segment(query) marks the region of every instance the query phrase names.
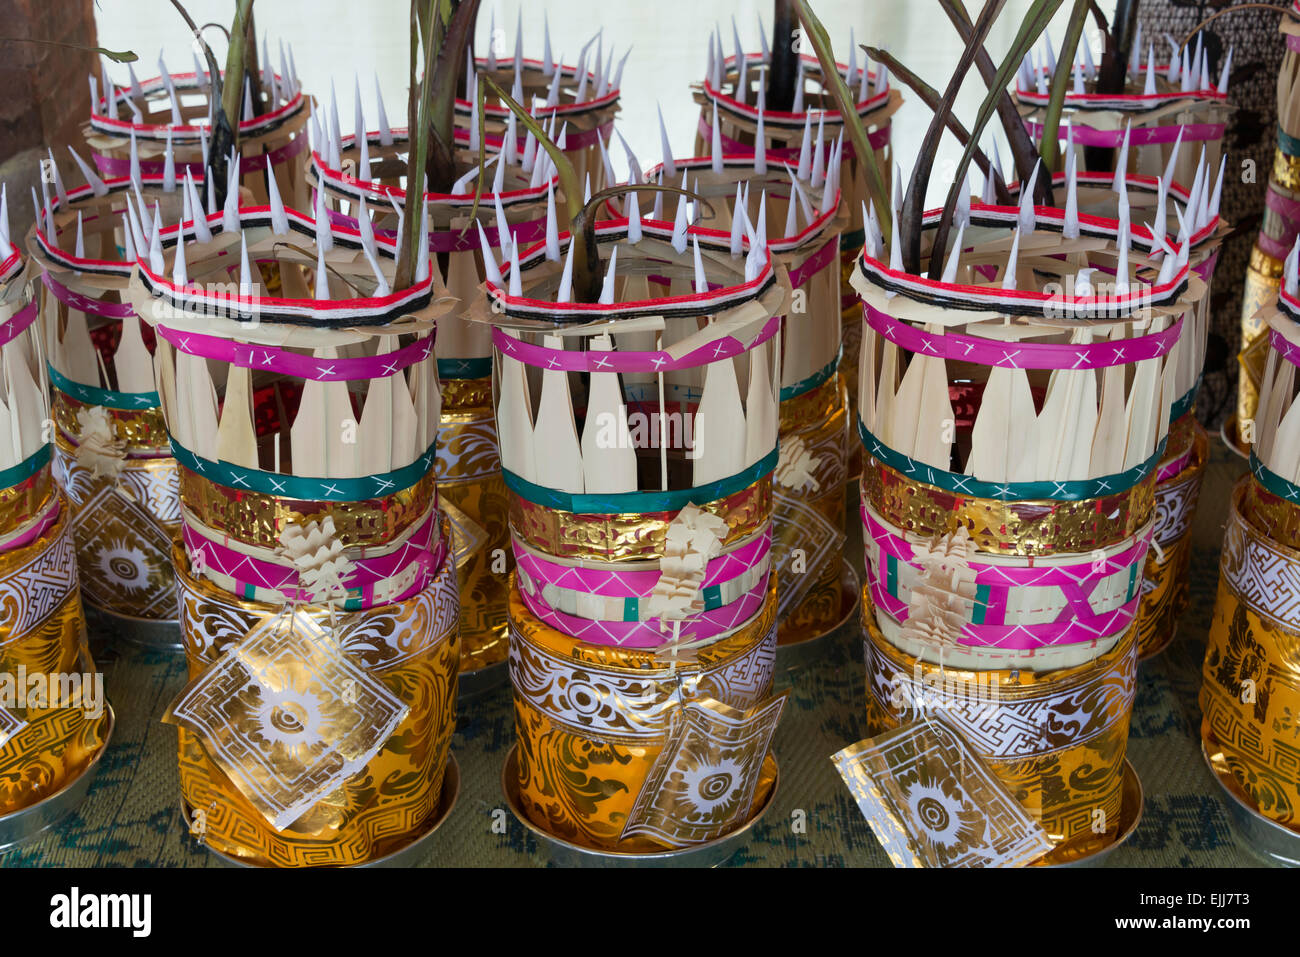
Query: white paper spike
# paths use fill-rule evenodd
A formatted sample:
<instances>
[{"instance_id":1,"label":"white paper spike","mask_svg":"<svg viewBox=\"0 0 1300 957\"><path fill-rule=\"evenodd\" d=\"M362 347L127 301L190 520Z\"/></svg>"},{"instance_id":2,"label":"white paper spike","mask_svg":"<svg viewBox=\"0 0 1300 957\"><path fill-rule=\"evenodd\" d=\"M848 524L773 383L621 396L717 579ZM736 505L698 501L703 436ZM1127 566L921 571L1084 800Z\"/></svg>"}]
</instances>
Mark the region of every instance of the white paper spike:
<instances>
[{"instance_id":1,"label":"white paper spike","mask_svg":"<svg viewBox=\"0 0 1300 957\"><path fill-rule=\"evenodd\" d=\"M317 253L317 260L315 284L313 291L314 298L319 301L326 301L332 298L329 287L329 275L325 260L325 251L318 246Z\"/></svg>"},{"instance_id":2,"label":"white paper spike","mask_svg":"<svg viewBox=\"0 0 1300 957\"><path fill-rule=\"evenodd\" d=\"M1220 94L1226 95L1228 91L1228 84L1230 77L1233 53L1233 46L1230 45L1224 60L1217 89Z\"/></svg>"},{"instance_id":3,"label":"white paper spike","mask_svg":"<svg viewBox=\"0 0 1300 957\"><path fill-rule=\"evenodd\" d=\"M1063 239L1077 239L1080 235L1080 229L1078 205L1077 170L1077 160L1072 150L1067 154L1066 162L1067 196L1062 231ZM1121 189L1125 181L1121 179Z\"/></svg>"},{"instance_id":4,"label":"white paper spike","mask_svg":"<svg viewBox=\"0 0 1300 957\"><path fill-rule=\"evenodd\" d=\"M267 189L271 214L271 228L274 235L284 235L288 233L290 228L284 205L279 190L276 175L269 165L266 171ZM323 190L317 190L316 217L320 220L324 214ZM328 230L326 230L327 236L325 240L327 250L332 247L332 239L328 237ZM320 226L318 222L317 228L319 241Z\"/></svg>"},{"instance_id":5,"label":"white paper spike","mask_svg":"<svg viewBox=\"0 0 1300 957\"><path fill-rule=\"evenodd\" d=\"M1152 96L1157 95L1155 58L1154 51L1154 44L1150 44L1148 48L1147 65L1145 76L1143 95L1148 96Z\"/></svg>"},{"instance_id":6,"label":"white paper spike","mask_svg":"<svg viewBox=\"0 0 1300 957\"><path fill-rule=\"evenodd\" d=\"M1028 182L1021 190L1018 219L1018 229L1025 235L1029 235L1034 232L1036 224L1036 216L1033 199L1036 182L1041 165L1041 160L1037 160Z\"/></svg>"},{"instance_id":7,"label":"white paper spike","mask_svg":"<svg viewBox=\"0 0 1300 957\"><path fill-rule=\"evenodd\" d=\"M813 189L821 188L825 181L825 165L824 112L819 112L819 119L817 137L814 148L813 155L811 179L811 185Z\"/></svg>"},{"instance_id":8,"label":"white paper spike","mask_svg":"<svg viewBox=\"0 0 1300 957\"><path fill-rule=\"evenodd\" d=\"M194 237L200 244L205 244L211 241L212 234L207 222L199 195L191 173L187 166L185 178L185 194L192 212Z\"/></svg>"},{"instance_id":9,"label":"white paper spike","mask_svg":"<svg viewBox=\"0 0 1300 957\"><path fill-rule=\"evenodd\" d=\"M1119 151L1112 183L1112 191L1119 192L1121 183L1125 183L1127 179L1130 132L1131 124L1126 123L1124 132Z\"/></svg>"},{"instance_id":10,"label":"white paper spike","mask_svg":"<svg viewBox=\"0 0 1300 957\"><path fill-rule=\"evenodd\" d=\"M102 197L108 193L108 188L104 182L70 145L68 149L84 178L91 188L93 194L97 197Z\"/></svg>"},{"instance_id":11,"label":"white paper spike","mask_svg":"<svg viewBox=\"0 0 1300 957\"><path fill-rule=\"evenodd\" d=\"M148 248L150 267L155 274L162 276L165 272L165 264L162 252L160 237L160 212L153 222L151 230Z\"/></svg>"},{"instance_id":12,"label":"white paper spike","mask_svg":"<svg viewBox=\"0 0 1300 957\"><path fill-rule=\"evenodd\" d=\"M518 297L522 295L522 280L519 259L519 247L518 238L511 236L511 270L509 280L509 296Z\"/></svg>"},{"instance_id":13,"label":"white paper spike","mask_svg":"<svg viewBox=\"0 0 1300 957\"><path fill-rule=\"evenodd\" d=\"M1207 222L1219 216L1223 184L1226 167L1227 154L1221 156L1221 161L1213 192L1209 201L1208 210Z\"/></svg>"},{"instance_id":14,"label":"white paper spike","mask_svg":"<svg viewBox=\"0 0 1300 957\"><path fill-rule=\"evenodd\" d=\"M252 271L248 254L246 238L241 232L241 254L239 288L239 294L241 298L251 297L253 293Z\"/></svg>"},{"instance_id":15,"label":"white paper spike","mask_svg":"<svg viewBox=\"0 0 1300 957\"><path fill-rule=\"evenodd\" d=\"M679 196L674 222L671 245L680 254L684 254L687 247L687 234L688 226L687 203L686 197Z\"/></svg>"},{"instance_id":16,"label":"white paper spike","mask_svg":"<svg viewBox=\"0 0 1300 957\"><path fill-rule=\"evenodd\" d=\"M755 136L754 167L755 174L765 175L768 170L766 153L767 149L765 129L765 84L760 84L758 92L757 125Z\"/></svg>"},{"instance_id":17,"label":"white paper spike","mask_svg":"<svg viewBox=\"0 0 1300 957\"><path fill-rule=\"evenodd\" d=\"M572 294L573 252L573 243L570 242L567 249L564 266L556 297L557 303L566 303L570 301Z\"/></svg>"},{"instance_id":18,"label":"white paper spike","mask_svg":"<svg viewBox=\"0 0 1300 957\"><path fill-rule=\"evenodd\" d=\"M1017 266L1019 250L1020 232L1018 226L1013 232L1012 246L1009 253L1001 288L1009 291L1017 289Z\"/></svg>"},{"instance_id":19,"label":"white paper spike","mask_svg":"<svg viewBox=\"0 0 1300 957\"><path fill-rule=\"evenodd\" d=\"M943 270L941 282L951 284L955 284L966 223L959 223L953 246Z\"/></svg>"},{"instance_id":20,"label":"white paper spike","mask_svg":"<svg viewBox=\"0 0 1300 957\"><path fill-rule=\"evenodd\" d=\"M495 258L491 245L488 240L481 222L476 221L480 242L480 248L484 266L485 278L497 288L501 288L503 284L502 277Z\"/></svg>"},{"instance_id":21,"label":"white paper spike","mask_svg":"<svg viewBox=\"0 0 1300 957\"><path fill-rule=\"evenodd\" d=\"M1288 296L1295 297L1300 294L1300 237L1299 235L1284 265L1285 279L1285 288Z\"/></svg>"},{"instance_id":22,"label":"white paper spike","mask_svg":"<svg viewBox=\"0 0 1300 957\"><path fill-rule=\"evenodd\" d=\"M176 286L183 287L188 286L188 278L183 229L178 229L177 241L175 245L175 251L172 280Z\"/></svg>"},{"instance_id":23,"label":"white paper spike","mask_svg":"<svg viewBox=\"0 0 1300 957\"><path fill-rule=\"evenodd\" d=\"M661 108L657 106L661 140L662 164L665 174L669 178L677 176L677 171Z\"/></svg>"},{"instance_id":24,"label":"white paper spike","mask_svg":"<svg viewBox=\"0 0 1300 957\"><path fill-rule=\"evenodd\" d=\"M376 72L374 82L377 104L377 115L380 143L386 146L392 145L393 139L385 106L378 74Z\"/></svg>"},{"instance_id":25,"label":"white paper spike","mask_svg":"<svg viewBox=\"0 0 1300 957\"><path fill-rule=\"evenodd\" d=\"M138 259L129 214L124 210L122 214L123 245L124 249L123 261L127 263L133 263ZM129 205L130 201L128 196L127 202Z\"/></svg>"},{"instance_id":26,"label":"white paper spike","mask_svg":"<svg viewBox=\"0 0 1300 957\"><path fill-rule=\"evenodd\" d=\"M421 216L419 232L420 236L415 279L416 283L422 283L430 278L431 264L429 230L429 216L428 197L421 195Z\"/></svg>"},{"instance_id":27,"label":"white paper spike","mask_svg":"<svg viewBox=\"0 0 1300 957\"><path fill-rule=\"evenodd\" d=\"M617 258L618 248L616 244L611 250L608 267L603 278L601 291L598 302L604 305L610 305L615 303L615 293Z\"/></svg>"},{"instance_id":28,"label":"white paper spike","mask_svg":"<svg viewBox=\"0 0 1300 957\"><path fill-rule=\"evenodd\" d=\"M628 225L627 240L630 245L635 245L641 241L643 237L638 195L635 191L627 195L627 209Z\"/></svg>"}]
</instances>

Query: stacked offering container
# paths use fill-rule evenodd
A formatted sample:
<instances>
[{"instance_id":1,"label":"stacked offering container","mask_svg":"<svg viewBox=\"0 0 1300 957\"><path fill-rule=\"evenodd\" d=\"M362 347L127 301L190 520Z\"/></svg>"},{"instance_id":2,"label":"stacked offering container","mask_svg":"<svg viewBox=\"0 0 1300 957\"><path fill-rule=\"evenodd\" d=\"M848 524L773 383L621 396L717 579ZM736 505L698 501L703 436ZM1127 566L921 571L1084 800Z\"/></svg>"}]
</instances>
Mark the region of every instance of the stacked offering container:
<instances>
[{"instance_id":1,"label":"stacked offering container","mask_svg":"<svg viewBox=\"0 0 1300 957\"><path fill-rule=\"evenodd\" d=\"M511 599L510 658L518 745L507 761L506 788L519 814L549 836L576 847L627 854L683 850L708 844L741 827L769 802L777 768L767 750L785 699L772 694L777 598L771 554L772 476L777 460L780 319L790 298L780 268L762 247L749 244L734 258L727 233L650 221L634 216L594 227L607 264L599 303L571 303L572 245L567 235L513 256L505 280L491 267L481 317L493 323L497 417L517 568Z\"/></svg>"},{"instance_id":2,"label":"stacked offering container","mask_svg":"<svg viewBox=\"0 0 1300 957\"><path fill-rule=\"evenodd\" d=\"M374 234L368 218L348 230L285 208L271 178L268 206L239 206L232 192L222 213L167 227L137 266L130 287L131 303L154 330L156 384L180 473L181 534L174 551L183 638L191 679L165 717L179 727L180 783L191 832L216 852L254 866L358 865L415 848L443 817L456 699L458 593L447 525L438 508L434 464L439 405L432 317L442 293L422 242L413 287L392 292L395 246Z\"/></svg>"},{"instance_id":3,"label":"stacked offering container","mask_svg":"<svg viewBox=\"0 0 1300 957\"><path fill-rule=\"evenodd\" d=\"M1187 265L1187 244L1151 262L1154 239L1144 228L1075 212L1079 197L1070 195L1065 210L975 205L954 236L941 281L914 276L871 255L882 246L874 223L854 280L865 304L859 428L866 458L861 482L867 581L863 594L869 725L876 736L937 708L1043 831L1053 848L1044 863L1086 858L1106 847L1121 832L1127 732L1135 687L1138 613L1145 557L1155 524L1153 494L1175 393L1183 326L1201 289ZM928 244L941 213L925 216ZM1108 269L1117 281L1102 288L1100 271Z\"/></svg>"},{"instance_id":4,"label":"stacked offering container","mask_svg":"<svg viewBox=\"0 0 1300 957\"><path fill-rule=\"evenodd\" d=\"M140 83L132 70L129 86L119 89L104 70L101 79L91 78L92 113L84 132L100 176L112 180L131 175L136 156L145 176L164 175L169 144L174 155L175 175L182 179L188 169L205 196L205 161L211 137L211 81L196 52L193 72L171 74L160 60L160 76ZM308 209L305 172L308 147L306 124L310 111L292 62L292 51L280 45L279 72L273 71L265 37L263 41L261 84L257 97L244 96L245 114L239 125L239 155L228 176L238 173L238 182L259 205L267 203L266 169L275 171L279 193L290 206Z\"/></svg>"},{"instance_id":5,"label":"stacked offering container","mask_svg":"<svg viewBox=\"0 0 1300 957\"><path fill-rule=\"evenodd\" d=\"M0 370L3 374L0 410L0 596L6 614L0 628L0 672L7 692L0 701L0 844L8 845L31 835L72 810L85 792L97 761L106 747L114 722L86 646L86 628L79 591L70 512L52 476L52 432L40 338L39 302L32 296L30 264L9 238L7 208L0 200Z\"/></svg>"},{"instance_id":6,"label":"stacked offering container","mask_svg":"<svg viewBox=\"0 0 1300 957\"><path fill-rule=\"evenodd\" d=\"M1296 392L1300 355L1300 286L1294 250L1285 260L1283 284L1276 299L1261 312L1267 350L1249 472L1234 487L1220 563L1220 580L1204 663L1200 703L1203 716L1201 731L1205 754L1214 773L1249 818L1272 826L1247 826L1248 839L1264 854L1280 850L1293 862L1300 842L1300 773L1296 763L1295 716L1300 708L1300 618L1297 614L1297 596L1300 592L1300 415Z\"/></svg>"},{"instance_id":7,"label":"stacked offering container","mask_svg":"<svg viewBox=\"0 0 1300 957\"><path fill-rule=\"evenodd\" d=\"M74 152L86 185L67 190L52 153L47 163L55 189L46 185L42 215L29 236L28 246L41 272L41 312L55 426L54 469L71 507L70 526L76 544L83 601L97 613L96 624L121 638L157 647L178 648L176 588L171 559L172 540L180 533L177 465L170 454L160 401L154 386L151 331L141 324L125 295L138 247L147 247L155 218L178 218L201 206L198 189L187 170L177 177L173 155L169 147L165 173L143 176L136 158L130 175L104 181Z\"/></svg>"}]
</instances>

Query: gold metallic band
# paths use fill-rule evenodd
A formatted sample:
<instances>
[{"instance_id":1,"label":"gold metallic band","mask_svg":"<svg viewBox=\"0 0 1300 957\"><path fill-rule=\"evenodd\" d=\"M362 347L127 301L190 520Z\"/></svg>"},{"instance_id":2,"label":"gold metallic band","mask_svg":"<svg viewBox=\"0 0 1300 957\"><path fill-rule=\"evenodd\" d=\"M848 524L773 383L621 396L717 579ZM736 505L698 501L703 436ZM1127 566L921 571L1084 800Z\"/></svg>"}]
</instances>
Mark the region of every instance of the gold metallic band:
<instances>
[{"instance_id":1,"label":"gold metallic band","mask_svg":"<svg viewBox=\"0 0 1300 957\"><path fill-rule=\"evenodd\" d=\"M125 442L128 453L153 452L169 452L169 442L161 407L141 410L106 409L109 420L112 424L115 438ZM59 431L74 439L80 436L83 428L77 420L77 412L83 409L95 408L94 404L81 402L56 388L52 388L52 405L55 422Z\"/></svg>"},{"instance_id":2,"label":"gold metallic band","mask_svg":"<svg viewBox=\"0 0 1300 957\"><path fill-rule=\"evenodd\" d=\"M654 560L665 554L665 538L676 512L616 514L579 514L555 510L531 503L509 492L510 523L514 533L534 549L553 557L612 562ZM753 534L770 520L772 512L771 477L764 478L726 498L704 504L700 508L727 521L729 529L724 545Z\"/></svg>"},{"instance_id":3,"label":"gold metallic band","mask_svg":"<svg viewBox=\"0 0 1300 957\"><path fill-rule=\"evenodd\" d=\"M963 526L969 531L977 549L995 554L1033 556L1088 552L1115 545L1136 534L1149 521L1154 501L1154 476L1121 493L1103 498L1074 501L1002 501L961 496L915 481L878 461L868 459L864 464L861 481L862 497L891 525L923 537L948 534Z\"/></svg>"},{"instance_id":4,"label":"gold metallic band","mask_svg":"<svg viewBox=\"0 0 1300 957\"><path fill-rule=\"evenodd\" d=\"M431 473L425 474L416 484L390 496L359 502L338 503L301 501L244 490L236 490L210 481L182 466L180 470L180 499L202 524L249 545L273 549L279 546L279 536L287 526L332 517L338 539L348 548L383 545L399 537L424 516L436 498L436 477Z\"/></svg>"}]
</instances>

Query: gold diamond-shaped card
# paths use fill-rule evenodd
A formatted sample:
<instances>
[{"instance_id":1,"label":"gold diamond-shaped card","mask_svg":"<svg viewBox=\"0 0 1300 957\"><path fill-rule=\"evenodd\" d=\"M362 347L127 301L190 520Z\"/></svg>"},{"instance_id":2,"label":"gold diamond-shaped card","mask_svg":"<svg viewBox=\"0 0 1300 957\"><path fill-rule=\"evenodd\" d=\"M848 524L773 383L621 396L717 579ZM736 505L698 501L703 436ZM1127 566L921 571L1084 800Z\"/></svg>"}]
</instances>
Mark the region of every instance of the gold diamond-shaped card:
<instances>
[{"instance_id":1,"label":"gold diamond-shaped card","mask_svg":"<svg viewBox=\"0 0 1300 957\"><path fill-rule=\"evenodd\" d=\"M281 831L303 815L317 801L361 769L377 753L410 709L386 687L345 655L311 616L299 610L261 620L240 642L227 651L181 693L164 718L199 735L209 756L276 829Z\"/></svg>"},{"instance_id":2,"label":"gold diamond-shaped card","mask_svg":"<svg viewBox=\"0 0 1300 957\"><path fill-rule=\"evenodd\" d=\"M649 836L671 847L684 847L716 839L741 825L750 810L768 748L785 703L787 692L744 713L712 698L695 700L672 711L668 739L637 797L620 837L624 839L636 835Z\"/></svg>"},{"instance_id":3,"label":"gold diamond-shaped card","mask_svg":"<svg viewBox=\"0 0 1300 957\"><path fill-rule=\"evenodd\" d=\"M852 745L832 756L833 762L895 867L1016 867L1028 864L1054 849L1046 833L992 773L952 725L935 715Z\"/></svg>"}]
</instances>

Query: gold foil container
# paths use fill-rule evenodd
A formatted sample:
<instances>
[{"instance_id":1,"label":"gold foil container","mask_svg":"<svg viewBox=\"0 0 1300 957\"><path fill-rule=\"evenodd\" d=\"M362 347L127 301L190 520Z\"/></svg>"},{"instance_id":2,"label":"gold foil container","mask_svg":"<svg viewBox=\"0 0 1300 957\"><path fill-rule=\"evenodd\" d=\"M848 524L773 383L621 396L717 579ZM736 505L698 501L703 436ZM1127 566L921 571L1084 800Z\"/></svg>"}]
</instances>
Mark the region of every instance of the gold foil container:
<instances>
[{"instance_id":1,"label":"gold foil container","mask_svg":"<svg viewBox=\"0 0 1300 957\"><path fill-rule=\"evenodd\" d=\"M914 658L889 644L875 624L875 612L864 588L863 621L867 667L867 723L870 735L877 735L916 719L913 694L925 693L929 707L939 707L1010 793L1041 824L1056 849L1040 861L1049 864L1077 858L1083 849L1092 852L1113 841L1120 834L1123 774L1136 675L1136 630L1132 628L1112 650L1083 665L1039 673L1027 669L972 671L940 667Z\"/></svg>"},{"instance_id":2,"label":"gold foil container","mask_svg":"<svg viewBox=\"0 0 1300 957\"><path fill-rule=\"evenodd\" d=\"M441 604L456 601L454 564L447 558L436 581L418 595L403 602L362 611L330 613L327 606L304 606L338 643L340 649L410 708L382 748L364 766L282 831L276 831L208 755L197 734L178 727L180 784L183 801L191 808L190 833L220 853L258 867L355 866L388 855L418 839L439 820L444 772L455 722L459 644L457 638L458 609ZM282 613L282 607L240 600L192 575L183 548L174 549L181 596L181 625L191 680L203 674L232 644L238 644L254 626Z\"/></svg>"},{"instance_id":3,"label":"gold foil container","mask_svg":"<svg viewBox=\"0 0 1300 957\"><path fill-rule=\"evenodd\" d=\"M170 455L170 445L161 407L139 410L128 410L105 408L115 439L125 442L127 454ZM80 410L95 408L94 404L82 402L56 388L52 388L52 411L57 429L66 436L76 438L83 430L77 419L77 414Z\"/></svg>"},{"instance_id":4,"label":"gold foil container","mask_svg":"<svg viewBox=\"0 0 1300 957\"><path fill-rule=\"evenodd\" d=\"M66 507L62 505L57 522L33 543L0 554L0 605L5 613L0 618L0 672L16 683L20 667L28 679L94 671L88 653L82 658L86 625L77 586L75 560ZM0 815L6 815L42 801L78 778L98 753L111 723L106 703L103 715L88 718L83 707L20 707L5 711L6 723L26 722L0 745Z\"/></svg>"},{"instance_id":5,"label":"gold foil container","mask_svg":"<svg viewBox=\"0 0 1300 957\"><path fill-rule=\"evenodd\" d=\"M811 474L814 484L797 489L784 489L778 476L774 478L773 545L775 557L802 552L801 570L797 572L788 558L779 566L778 595L798 579L802 595L791 607L782 607L778 627L778 644L795 643L827 631L843 618L842 573L844 545L845 504L844 485L848 477L847 393L838 374L811 391L782 402L779 437L783 445L798 437L818 462Z\"/></svg>"},{"instance_id":6,"label":"gold foil container","mask_svg":"<svg viewBox=\"0 0 1300 957\"><path fill-rule=\"evenodd\" d=\"M1157 485L1155 493L1157 527L1152 541L1159 546L1150 548L1146 556L1141 599L1137 618L1139 658L1147 658L1165 649L1174 637L1179 619L1189 606L1189 587L1188 572L1191 554L1191 530L1209 451L1208 435L1190 413L1183 418L1191 420L1194 444L1191 461L1177 474Z\"/></svg>"},{"instance_id":7,"label":"gold foil container","mask_svg":"<svg viewBox=\"0 0 1300 957\"><path fill-rule=\"evenodd\" d=\"M1294 583L1300 580L1300 551L1267 539L1241 515L1240 507L1251 484L1248 476L1236 485L1221 562L1221 576L1205 655L1200 701L1203 718L1200 732L1208 755L1222 755L1215 767L1226 768L1255 809L1264 817L1300 831L1300 651L1300 625L1294 615ZM1258 547L1263 558L1244 565L1247 548ZM1244 580L1257 594L1244 594L1235 582ZM1272 613L1262 605L1264 597L1274 605Z\"/></svg>"},{"instance_id":8,"label":"gold foil container","mask_svg":"<svg viewBox=\"0 0 1300 957\"><path fill-rule=\"evenodd\" d=\"M449 379L442 383L443 401L435 472L440 495L486 531L488 541L470 556L459 574L461 594L461 672L473 672L504 661L507 655L509 576L515 565L508 520L509 504L500 462L494 412L491 402L491 378L463 380Z\"/></svg>"},{"instance_id":9,"label":"gold foil container","mask_svg":"<svg viewBox=\"0 0 1300 957\"><path fill-rule=\"evenodd\" d=\"M634 853L663 850L665 845L646 836L619 840L630 813L668 738L671 716L682 701L711 699L745 712L771 699L775 649L775 586L771 589L762 610L749 622L726 637L678 661L675 667L652 652L585 643L547 626L529 612L512 583L510 604L511 638L510 656L517 741L519 803L529 819L552 835L586 847ZM761 774L753 805L761 808L773 783L770 777Z\"/></svg>"}]
</instances>

